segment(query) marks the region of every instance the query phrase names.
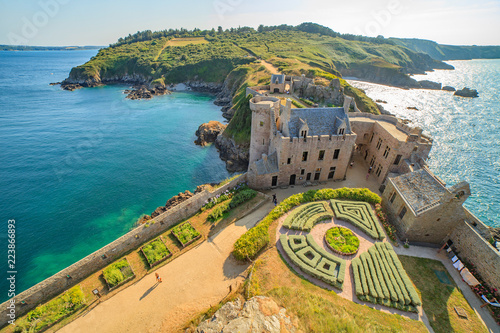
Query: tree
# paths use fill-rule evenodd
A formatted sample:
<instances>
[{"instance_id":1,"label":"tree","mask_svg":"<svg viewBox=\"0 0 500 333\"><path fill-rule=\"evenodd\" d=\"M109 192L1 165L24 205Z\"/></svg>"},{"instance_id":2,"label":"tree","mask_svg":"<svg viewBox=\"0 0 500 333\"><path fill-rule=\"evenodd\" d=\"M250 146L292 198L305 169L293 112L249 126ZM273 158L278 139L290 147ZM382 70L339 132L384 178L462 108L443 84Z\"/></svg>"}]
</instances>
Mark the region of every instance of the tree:
<instances>
[{"instance_id":1,"label":"tree","mask_svg":"<svg viewBox=\"0 0 500 333\"><path fill-rule=\"evenodd\" d=\"M264 25L260 24L258 27L257 31L260 33L262 33L264 30Z\"/></svg>"},{"instance_id":2,"label":"tree","mask_svg":"<svg viewBox=\"0 0 500 333\"><path fill-rule=\"evenodd\" d=\"M221 34L223 33L223 28L220 26L218 26L218 33Z\"/></svg>"}]
</instances>

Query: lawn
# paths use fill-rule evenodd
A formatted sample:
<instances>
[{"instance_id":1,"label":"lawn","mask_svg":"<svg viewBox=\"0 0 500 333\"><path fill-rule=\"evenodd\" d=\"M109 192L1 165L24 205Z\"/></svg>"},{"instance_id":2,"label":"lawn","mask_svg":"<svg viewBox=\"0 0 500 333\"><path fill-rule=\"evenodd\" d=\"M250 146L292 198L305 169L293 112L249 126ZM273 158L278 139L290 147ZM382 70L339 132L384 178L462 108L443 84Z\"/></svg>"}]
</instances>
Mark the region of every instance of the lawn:
<instances>
[{"instance_id":1,"label":"lawn","mask_svg":"<svg viewBox=\"0 0 500 333\"><path fill-rule=\"evenodd\" d=\"M422 300L423 308L429 320L430 324L436 333L461 332L488 332L450 276L441 262L435 260L404 256L399 256L400 260L408 274L414 283L419 294ZM444 272L447 276L451 284L445 284L440 282L434 270ZM468 319L460 318L455 311L454 307L462 307L467 313Z\"/></svg>"}]
</instances>

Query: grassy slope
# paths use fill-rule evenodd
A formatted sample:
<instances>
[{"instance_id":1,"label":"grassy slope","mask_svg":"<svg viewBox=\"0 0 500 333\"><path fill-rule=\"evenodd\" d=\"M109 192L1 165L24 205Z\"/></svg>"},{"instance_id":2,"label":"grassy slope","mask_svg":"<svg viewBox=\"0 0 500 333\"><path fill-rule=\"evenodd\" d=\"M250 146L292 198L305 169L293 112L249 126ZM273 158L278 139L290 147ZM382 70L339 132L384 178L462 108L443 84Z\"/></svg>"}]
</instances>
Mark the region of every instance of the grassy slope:
<instances>
[{"instance_id":1,"label":"grassy slope","mask_svg":"<svg viewBox=\"0 0 500 333\"><path fill-rule=\"evenodd\" d=\"M480 320L450 276L446 273L453 285L447 285L440 282L433 270L447 271L442 263L435 260L404 256L399 256L404 268L414 283L423 303L423 308L429 320L430 324L436 333L459 332L486 332L485 328ZM468 319L463 319L458 316L454 309L455 306L463 308L468 313Z\"/></svg>"},{"instance_id":2,"label":"grassy slope","mask_svg":"<svg viewBox=\"0 0 500 333\"><path fill-rule=\"evenodd\" d=\"M191 32L185 31L179 34L165 35L152 33L151 39L132 38L127 42L122 41L110 47L100 50L98 54L86 63L71 70L69 81L94 83L120 81L126 77L129 81L164 83L168 84L196 80L221 83L227 78L234 81L235 90L234 102L236 113L226 132L226 136L231 136L239 143L248 143L250 134L250 113L247 105L240 103L243 97L245 86L268 83L270 73L257 63L255 57L264 59L280 69L283 73L317 78L318 84L327 84L333 78L341 77L341 73L373 73L387 77L397 77L402 82L412 80L401 72L412 72L416 67L419 71L429 66L428 56L415 53L404 47L383 43L373 43L368 41L348 40L338 37L294 30L289 31L281 30L258 32L246 29L219 33L203 31ZM373 101L362 91L351 86L341 79L346 94L354 97L361 111L379 114L378 109ZM196 43L175 42L179 37L198 38ZM204 38L206 42L199 43L200 38Z\"/></svg>"}]
</instances>

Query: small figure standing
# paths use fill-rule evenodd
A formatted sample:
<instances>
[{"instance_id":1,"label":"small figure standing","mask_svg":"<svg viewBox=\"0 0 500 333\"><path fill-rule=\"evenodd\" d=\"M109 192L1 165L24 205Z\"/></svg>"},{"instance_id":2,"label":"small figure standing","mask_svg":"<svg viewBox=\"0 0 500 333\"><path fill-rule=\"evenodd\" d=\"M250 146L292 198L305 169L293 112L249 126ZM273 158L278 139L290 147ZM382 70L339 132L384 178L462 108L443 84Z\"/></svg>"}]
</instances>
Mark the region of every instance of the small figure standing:
<instances>
[{"instance_id":1,"label":"small figure standing","mask_svg":"<svg viewBox=\"0 0 500 333\"><path fill-rule=\"evenodd\" d=\"M354 161L351 161L350 164L350 168L352 168L354 164Z\"/></svg>"},{"instance_id":2,"label":"small figure standing","mask_svg":"<svg viewBox=\"0 0 500 333\"><path fill-rule=\"evenodd\" d=\"M155 274L157 282L160 283L162 282L162 280L158 273L156 272Z\"/></svg>"},{"instance_id":3,"label":"small figure standing","mask_svg":"<svg viewBox=\"0 0 500 333\"><path fill-rule=\"evenodd\" d=\"M371 165L368 170L368 174L371 174L373 168Z\"/></svg>"},{"instance_id":4,"label":"small figure standing","mask_svg":"<svg viewBox=\"0 0 500 333\"><path fill-rule=\"evenodd\" d=\"M276 207L277 204L277 199L276 194L273 194L272 197L272 201Z\"/></svg>"}]
</instances>

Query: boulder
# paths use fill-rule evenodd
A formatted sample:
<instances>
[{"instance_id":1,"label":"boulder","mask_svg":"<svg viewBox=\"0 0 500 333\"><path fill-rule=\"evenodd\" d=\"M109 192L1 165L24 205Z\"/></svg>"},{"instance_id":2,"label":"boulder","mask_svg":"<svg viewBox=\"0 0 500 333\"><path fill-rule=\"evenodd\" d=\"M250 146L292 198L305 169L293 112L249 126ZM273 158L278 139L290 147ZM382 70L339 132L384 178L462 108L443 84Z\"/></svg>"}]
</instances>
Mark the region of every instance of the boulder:
<instances>
[{"instance_id":1,"label":"boulder","mask_svg":"<svg viewBox=\"0 0 500 333\"><path fill-rule=\"evenodd\" d=\"M443 86L442 90L446 91L450 91L453 92L457 90L453 87L451 86L450 86Z\"/></svg>"},{"instance_id":2,"label":"boulder","mask_svg":"<svg viewBox=\"0 0 500 333\"><path fill-rule=\"evenodd\" d=\"M443 84L428 80L421 80L423 81L418 81L422 89L441 90Z\"/></svg>"},{"instance_id":3,"label":"boulder","mask_svg":"<svg viewBox=\"0 0 500 333\"><path fill-rule=\"evenodd\" d=\"M217 121L210 121L199 126L199 127L196 133L197 139L193 142L198 145L204 146L209 143L214 143L218 135L223 132L227 125L224 125Z\"/></svg>"},{"instance_id":4,"label":"boulder","mask_svg":"<svg viewBox=\"0 0 500 333\"><path fill-rule=\"evenodd\" d=\"M472 89L465 87L463 89L455 91L454 95L465 97L475 98L479 97L478 93L476 89Z\"/></svg>"},{"instance_id":5,"label":"boulder","mask_svg":"<svg viewBox=\"0 0 500 333\"><path fill-rule=\"evenodd\" d=\"M279 307L275 301L268 297L256 296L243 303L238 299L233 302L229 302L224 305L209 319L203 322L196 328L195 332L200 333L242 332L263 332L276 333L287 332L291 333L298 332L298 322L286 314L286 309Z\"/></svg>"},{"instance_id":6,"label":"boulder","mask_svg":"<svg viewBox=\"0 0 500 333\"><path fill-rule=\"evenodd\" d=\"M127 94L126 98L134 100L141 99L149 99L156 95L163 95L172 93L166 88L167 87L161 85L157 85L149 87L143 85L130 90L126 90L123 92Z\"/></svg>"},{"instance_id":7,"label":"boulder","mask_svg":"<svg viewBox=\"0 0 500 333\"><path fill-rule=\"evenodd\" d=\"M157 208L156 209L155 211L151 213L151 218L153 218L161 214L171 208L179 204L193 196L194 194L187 190L185 192L181 192L177 195L171 198L166 202L165 206L161 206Z\"/></svg>"},{"instance_id":8,"label":"boulder","mask_svg":"<svg viewBox=\"0 0 500 333\"><path fill-rule=\"evenodd\" d=\"M419 109L417 107L411 106L406 108L409 110L414 110L418 111Z\"/></svg>"}]
</instances>

